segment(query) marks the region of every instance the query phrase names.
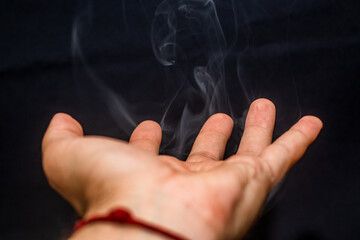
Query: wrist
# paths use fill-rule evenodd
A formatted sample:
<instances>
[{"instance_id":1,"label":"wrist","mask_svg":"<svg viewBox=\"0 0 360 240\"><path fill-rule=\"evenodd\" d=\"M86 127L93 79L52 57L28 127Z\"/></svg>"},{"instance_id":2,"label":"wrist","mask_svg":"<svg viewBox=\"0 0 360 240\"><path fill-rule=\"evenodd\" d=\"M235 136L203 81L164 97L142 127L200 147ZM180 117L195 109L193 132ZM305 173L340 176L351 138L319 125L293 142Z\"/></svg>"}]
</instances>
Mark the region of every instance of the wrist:
<instances>
[{"instance_id":1,"label":"wrist","mask_svg":"<svg viewBox=\"0 0 360 240\"><path fill-rule=\"evenodd\" d=\"M105 198L94 198L95 201L90 202L87 210L84 215L84 220L94 216L104 216L116 208L124 208L129 209L134 218L159 227L165 230L184 237L188 239L216 239L213 229L196 214L196 208L201 208L198 206L192 206L176 199L166 196L158 191L152 191L153 194L148 195L141 192L128 194L119 196L109 195ZM169 239L152 231L146 230L139 226L134 226L127 224L116 224L103 222L101 223L88 224L82 234L90 234L94 231L121 237L128 239Z\"/></svg>"},{"instance_id":2,"label":"wrist","mask_svg":"<svg viewBox=\"0 0 360 240\"><path fill-rule=\"evenodd\" d=\"M110 222L100 221L98 222L94 222L86 225L81 228L73 234L70 240L86 240L90 239L95 240L101 240L105 239L109 240L128 239L132 239L137 240L137 239L160 240L166 240L170 238L168 238L156 233L142 228L137 226L125 224L121 224Z\"/></svg>"}]
</instances>

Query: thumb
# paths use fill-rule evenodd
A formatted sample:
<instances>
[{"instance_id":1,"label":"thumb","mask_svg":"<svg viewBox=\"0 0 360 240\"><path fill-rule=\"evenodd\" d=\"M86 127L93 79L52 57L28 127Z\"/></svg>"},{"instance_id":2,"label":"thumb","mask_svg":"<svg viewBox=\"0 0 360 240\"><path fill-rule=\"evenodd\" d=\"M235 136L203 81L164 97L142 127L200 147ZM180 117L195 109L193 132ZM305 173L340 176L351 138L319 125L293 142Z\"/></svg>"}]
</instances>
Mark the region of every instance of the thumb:
<instances>
[{"instance_id":1,"label":"thumb","mask_svg":"<svg viewBox=\"0 0 360 240\"><path fill-rule=\"evenodd\" d=\"M66 154L66 147L70 141L67 140L72 140L83 136L83 131L81 125L74 119L70 115L63 113L57 113L52 119L47 129L43 138L42 145L43 165L46 175L51 174L55 171L60 170L58 165L63 162ZM60 162L59 159L63 159Z\"/></svg>"},{"instance_id":2,"label":"thumb","mask_svg":"<svg viewBox=\"0 0 360 240\"><path fill-rule=\"evenodd\" d=\"M83 137L83 131L80 123L67 114L61 113L57 113L52 119L45 133L42 143L42 159L43 169L50 185L73 204L74 204L72 197L75 191L69 186L69 182L73 185L74 181L71 181L71 172L69 167L71 156L72 154L68 147L78 138Z\"/></svg>"},{"instance_id":3,"label":"thumb","mask_svg":"<svg viewBox=\"0 0 360 240\"><path fill-rule=\"evenodd\" d=\"M43 139L42 146L43 151L47 149L48 145L52 142L55 141L55 142L67 139L81 137L83 136L83 131L82 127L79 122L78 122L73 118L69 115L64 113L59 113L55 114L51 121L45 134Z\"/></svg>"}]
</instances>

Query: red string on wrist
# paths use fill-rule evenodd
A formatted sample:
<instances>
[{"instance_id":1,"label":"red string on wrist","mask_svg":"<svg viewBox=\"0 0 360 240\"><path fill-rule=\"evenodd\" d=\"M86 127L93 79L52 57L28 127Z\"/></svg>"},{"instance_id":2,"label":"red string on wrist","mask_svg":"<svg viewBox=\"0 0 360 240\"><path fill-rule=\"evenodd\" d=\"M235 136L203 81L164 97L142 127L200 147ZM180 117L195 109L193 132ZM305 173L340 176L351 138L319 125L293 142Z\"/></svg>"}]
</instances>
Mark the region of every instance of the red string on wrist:
<instances>
[{"instance_id":1,"label":"red string on wrist","mask_svg":"<svg viewBox=\"0 0 360 240\"><path fill-rule=\"evenodd\" d=\"M140 226L148 230L150 230L167 237L171 238L175 240L186 240L186 238L180 236L163 229L162 228L137 219L133 217L129 211L121 208L119 208L112 211L107 215L103 216L95 216L85 220L80 220L76 222L73 232L75 232L84 226L88 224L93 222L104 221L113 222L123 224L128 224L133 225Z\"/></svg>"}]
</instances>

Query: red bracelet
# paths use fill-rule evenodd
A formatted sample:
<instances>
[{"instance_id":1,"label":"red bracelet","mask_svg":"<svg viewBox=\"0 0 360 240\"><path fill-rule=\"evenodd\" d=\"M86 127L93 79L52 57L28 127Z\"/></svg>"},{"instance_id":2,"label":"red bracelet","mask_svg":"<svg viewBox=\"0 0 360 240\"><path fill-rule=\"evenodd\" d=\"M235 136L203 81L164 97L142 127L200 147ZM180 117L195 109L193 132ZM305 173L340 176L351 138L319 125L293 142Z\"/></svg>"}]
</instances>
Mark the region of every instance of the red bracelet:
<instances>
[{"instance_id":1,"label":"red bracelet","mask_svg":"<svg viewBox=\"0 0 360 240\"><path fill-rule=\"evenodd\" d=\"M73 233L74 232L75 232L81 228L89 223L100 221L107 221L119 223L124 224L128 224L140 226L144 228L158 233L175 240L186 240L186 238L182 237L170 232L166 231L159 227L134 218L129 211L121 208L119 208L110 212L108 215L104 216L97 216L84 220L80 220L76 222Z\"/></svg>"}]
</instances>

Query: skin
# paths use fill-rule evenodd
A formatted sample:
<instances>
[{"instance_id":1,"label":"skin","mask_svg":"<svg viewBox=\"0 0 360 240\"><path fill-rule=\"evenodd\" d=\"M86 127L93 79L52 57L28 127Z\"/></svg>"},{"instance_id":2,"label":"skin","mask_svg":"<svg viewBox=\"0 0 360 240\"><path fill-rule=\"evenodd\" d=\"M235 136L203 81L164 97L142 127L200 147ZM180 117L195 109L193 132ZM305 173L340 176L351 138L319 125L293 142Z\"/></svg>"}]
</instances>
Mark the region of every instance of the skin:
<instances>
[{"instance_id":1,"label":"skin","mask_svg":"<svg viewBox=\"0 0 360 240\"><path fill-rule=\"evenodd\" d=\"M274 142L271 143L275 119L275 107L268 99L258 99L252 103L247 116L244 133L237 153L227 159L223 159L224 150L233 128L232 118L224 114L215 114L205 123L195 141L188 159L184 162L173 157L158 154L161 137L161 127L153 121L142 122L133 132L129 142L98 136L84 136L81 125L67 114L59 113L54 116L43 139L43 168L51 186L63 196L76 210L83 217L106 214L115 207L125 207L131 210L134 216L159 226L190 239L237 239L243 237L256 217L268 193L282 178L289 169L304 153L307 148L317 137L322 127L322 123L317 117L305 116ZM83 227L70 238L75 239L166 239L158 234L136 227L104 222L98 222Z\"/></svg>"}]
</instances>

